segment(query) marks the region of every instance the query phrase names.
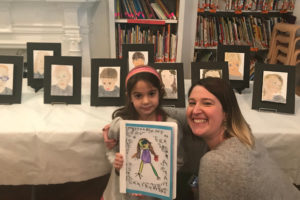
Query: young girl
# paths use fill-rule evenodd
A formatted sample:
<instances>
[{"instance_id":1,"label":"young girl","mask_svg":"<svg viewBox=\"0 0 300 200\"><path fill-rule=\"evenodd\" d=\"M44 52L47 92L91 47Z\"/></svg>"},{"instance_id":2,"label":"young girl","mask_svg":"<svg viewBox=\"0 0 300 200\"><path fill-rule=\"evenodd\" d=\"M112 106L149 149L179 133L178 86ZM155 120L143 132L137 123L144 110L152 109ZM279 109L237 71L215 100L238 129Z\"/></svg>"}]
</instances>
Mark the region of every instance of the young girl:
<instances>
[{"instance_id":1,"label":"young girl","mask_svg":"<svg viewBox=\"0 0 300 200\"><path fill-rule=\"evenodd\" d=\"M132 120L155 121L176 121L169 117L161 107L161 103L164 91L161 79L157 71L153 68L149 66L139 66L132 69L128 74L125 81L126 93L126 101L125 106L118 109L112 115L113 120L109 127L108 137L117 141L119 140L120 128L120 120ZM133 194L127 194L121 195L119 191L119 178L118 174L123 165L123 155L117 153L120 149L118 143L113 149L107 152L108 158L113 165L114 169L112 171L110 179L104 194L104 200L139 199L141 195ZM180 139L182 135L180 127L178 129L178 144L180 143ZM181 156L177 156L178 163L181 167L182 161ZM158 199L153 197L147 197L143 196L142 199ZM180 150L178 150L178 155L182 155Z\"/></svg>"}]
</instances>

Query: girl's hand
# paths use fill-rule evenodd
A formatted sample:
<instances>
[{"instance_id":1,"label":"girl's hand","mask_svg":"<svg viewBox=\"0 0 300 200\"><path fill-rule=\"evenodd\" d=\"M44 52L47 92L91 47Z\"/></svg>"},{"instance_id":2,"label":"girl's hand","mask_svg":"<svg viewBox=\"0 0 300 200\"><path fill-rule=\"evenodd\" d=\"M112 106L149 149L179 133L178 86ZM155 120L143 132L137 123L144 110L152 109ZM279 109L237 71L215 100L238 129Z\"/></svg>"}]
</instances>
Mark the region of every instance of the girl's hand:
<instances>
[{"instance_id":1,"label":"girl's hand","mask_svg":"<svg viewBox=\"0 0 300 200\"><path fill-rule=\"evenodd\" d=\"M113 165L115 169L119 171L122 167L123 166L123 162L124 162L122 154L118 153L116 153L115 156L114 164Z\"/></svg>"},{"instance_id":2,"label":"girl's hand","mask_svg":"<svg viewBox=\"0 0 300 200\"><path fill-rule=\"evenodd\" d=\"M110 124L108 124L102 129L103 133L104 141L106 145L107 148L110 149L112 149L115 145L116 147L117 141L113 139L109 139L108 137L108 133L110 126Z\"/></svg>"},{"instance_id":3,"label":"girl's hand","mask_svg":"<svg viewBox=\"0 0 300 200\"><path fill-rule=\"evenodd\" d=\"M154 158L154 159L157 163L158 159L158 155L155 155Z\"/></svg>"}]
</instances>

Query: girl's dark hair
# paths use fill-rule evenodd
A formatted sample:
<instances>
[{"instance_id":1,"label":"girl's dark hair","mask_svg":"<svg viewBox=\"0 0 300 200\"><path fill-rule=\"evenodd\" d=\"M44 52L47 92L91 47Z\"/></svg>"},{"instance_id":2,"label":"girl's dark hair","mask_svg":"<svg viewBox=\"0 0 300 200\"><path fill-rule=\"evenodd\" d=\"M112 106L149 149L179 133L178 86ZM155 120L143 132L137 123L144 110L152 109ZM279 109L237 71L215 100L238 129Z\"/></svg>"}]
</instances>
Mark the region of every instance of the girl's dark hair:
<instances>
[{"instance_id":1,"label":"girl's dark hair","mask_svg":"<svg viewBox=\"0 0 300 200\"><path fill-rule=\"evenodd\" d=\"M188 94L188 98L192 91L195 86L202 86L211 93L219 100L226 115L226 126L225 137L231 137L235 136L243 143L252 148L254 144L254 138L251 131L250 127L244 118L240 110L236 97L232 88L229 81L225 81L224 79L210 77L203 79L201 79L190 87Z\"/></svg>"},{"instance_id":2,"label":"girl's dark hair","mask_svg":"<svg viewBox=\"0 0 300 200\"><path fill-rule=\"evenodd\" d=\"M161 108L162 98L165 92L162 86L161 82L157 76L148 72L141 72L134 75L128 80L127 84L126 93L126 97L125 106L122 107L114 111L112 115L112 118L121 117L122 119L129 120L138 120L138 114L135 109L131 101L131 94L132 90L138 81L145 81L149 83L154 87L158 89L159 93L159 104L156 109L157 114L163 115L162 116L162 120L165 121L167 117L167 113Z\"/></svg>"}]
</instances>

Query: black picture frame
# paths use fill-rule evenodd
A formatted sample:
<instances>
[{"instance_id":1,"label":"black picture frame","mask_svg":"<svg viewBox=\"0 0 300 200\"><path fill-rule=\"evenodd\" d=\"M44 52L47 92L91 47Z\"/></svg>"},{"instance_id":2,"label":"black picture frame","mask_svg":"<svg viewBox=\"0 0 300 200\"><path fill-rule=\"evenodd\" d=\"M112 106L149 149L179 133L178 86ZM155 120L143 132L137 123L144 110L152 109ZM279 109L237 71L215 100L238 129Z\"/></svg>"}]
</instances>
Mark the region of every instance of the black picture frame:
<instances>
[{"instance_id":1,"label":"black picture frame","mask_svg":"<svg viewBox=\"0 0 300 200\"><path fill-rule=\"evenodd\" d=\"M240 94L245 88L249 88L250 64L250 46L242 45L219 45L217 49L217 61L221 62L225 62L229 61L228 59L233 59L234 63L234 60L240 59L240 62L238 64L238 69L242 68L242 72L239 70L234 71L234 66L236 66L236 64L229 62L228 63L228 67L229 79L232 87L238 91ZM226 59L226 55L229 55L227 59ZM238 59L234 59L236 55Z\"/></svg>"},{"instance_id":2,"label":"black picture frame","mask_svg":"<svg viewBox=\"0 0 300 200\"><path fill-rule=\"evenodd\" d=\"M45 65L44 88L44 104L81 104L81 86L82 78L81 80L82 68L82 58L73 56L61 56L57 57L51 56L45 56ZM70 78L68 86L66 86L64 90L60 90L59 83L54 84L55 75L59 76L60 71L69 74Z\"/></svg>"},{"instance_id":3,"label":"black picture frame","mask_svg":"<svg viewBox=\"0 0 300 200\"><path fill-rule=\"evenodd\" d=\"M252 109L263 111L270 111L277 112L295 114L295 66L291 66L274 64L269 64L257 63L255 66L255 71L253 91L252 102ZM272 77L272 75L281 76L281 89L285 95L275 95L277 96L281 96L284 98L277 98L274 94L272 100L266 100L263 93L264 91L263 84L267 84L266 80L270 77L270 73ZM271 83L274 84L274 81Z\"/></svg>"},{"instance_id":4,"label":"black picture frame","mask_svg":"<svg viewBox=\"0 0 300 200\"><path fill-rule=\"evenodd\" d=\"M5 84L9 84L10 86L3 85L4 89L4 90L1 91L0 98L0 104L20 104L21 102L22 87L23 77L23 57L21 56L0 56L0 68L3 68L0 73L1 80L5 77L1 74L7 74ZM8 80L12 77L13 75L12 80ZM13 68L12 70L9 68Z\"/></svg>"},{"instance_id":5,"label":"black picture frame","mask_svg":"<svg viewBox=\"0 0 300 200\"><path fill-rule=\"evenodd\" d=\"M91 60L91 87L90 106L120 106L124 105L125 101L125 86L126 66L124 60L120 59L104 59L96 58ZM117 72L117 78L116 83L119 83L119 96L117 96L115 92L106 92L101 86L100 80L102 75L102 78L107 75L111 77L116 77L115 75ZM112 72L106 70L113 68ZM112 91L117 91L117 88Z\"/></svg>"},{"instance_id":6,"label":"black picture frame","mask_svg":"<svg viewBox=\"0 0 300 200\"><path fill-rule=\"evenodd\" d=\"M183 63L152 63L148 64L153 67L158 71L161 76L163 82L164 82L164 78L160 70L172 70L176 71L176 75L175 73L176 78L177 94L177 98L175 97L167 98L168 91L167 88L169 88L165 86L166 95L164 97L162 101L162 105L166 106L177 107L185 107L185 95L184 80L184 76Z\"/></svg>"},{"instance_id":7,"label":"black picture frame","mask_svg":"<svg viewBox=\"0 0 300 200\"><path fill-rule=\"evenodd\" d=\"M34 73L35 69L34 68L35 65L34 60L35 55L40 55L38 54L42 52L42 57L46 57L43 54L54 54L50 56L61 56L61 43L46 43L28 42L27 45L27 71L28 85L33 88L34 88L36 92L40 89L43 88L43 79L44 79L43 75L39 75ZM43 62L44 60L42 58L41 62ZM45 72L45 67L44 68L44 74ZM45 66L45 62L44 62L44 66Z\"/></svg>"},{"instance_id":8,"label":"black picture frame","mask_svg":"<svg viewBox=\"0 0 300 200\"><path fill-rule=\"evenodd\" d=\"M134 66L134 64L129 60L132 60L135 53L136 53L136 56L134 56L138 59L145 59L145 61L142 65L149 65L149 63L153 63L155 62L154 57L154 44L122 44L122 58L126 64L126 68L127 72L126 75ZM136 65L141 65L141 62L137 62L139 63ZM146 58L145 54L149 54L148 55ZM140 55L141 52L144 55Z\"/></svg>"},{"instance_id":9,"label":"black picture frame","mask_svg":"<svg viewBox=\"0 0 300 200\"><path fill-rule=\"evenodd\" d=\"M192 85L196 83L199 80L206 77L201 77L201 74L211 70L216 70L221 71L221 74L219 78L226 79L224 80L229 80L228 67L228 63L226 62L192 62L191 65L191 77ZM203 70L204 70L204 72L200 71Z\"/></svg>"}]
</instances>

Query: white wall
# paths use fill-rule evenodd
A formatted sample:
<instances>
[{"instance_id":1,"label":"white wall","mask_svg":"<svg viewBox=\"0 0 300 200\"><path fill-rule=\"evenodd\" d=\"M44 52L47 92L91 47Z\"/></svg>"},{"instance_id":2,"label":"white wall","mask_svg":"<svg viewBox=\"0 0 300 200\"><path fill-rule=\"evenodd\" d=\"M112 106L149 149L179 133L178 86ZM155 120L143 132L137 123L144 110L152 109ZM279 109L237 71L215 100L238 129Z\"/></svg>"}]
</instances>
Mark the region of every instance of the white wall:
<instances>
[{"instance_id":1,"label":"white wall","mask_svg":"<svg viewBox=\"0 0 300 200\"><path fill-rule=\"evenodd\" d=\"M91 16L90 33L91 58L109 58L110 56L110 41L108 17L108 0L100 0L100 2L95 5L94 6L92 10Z\"/></svg>"}]
</instances>

